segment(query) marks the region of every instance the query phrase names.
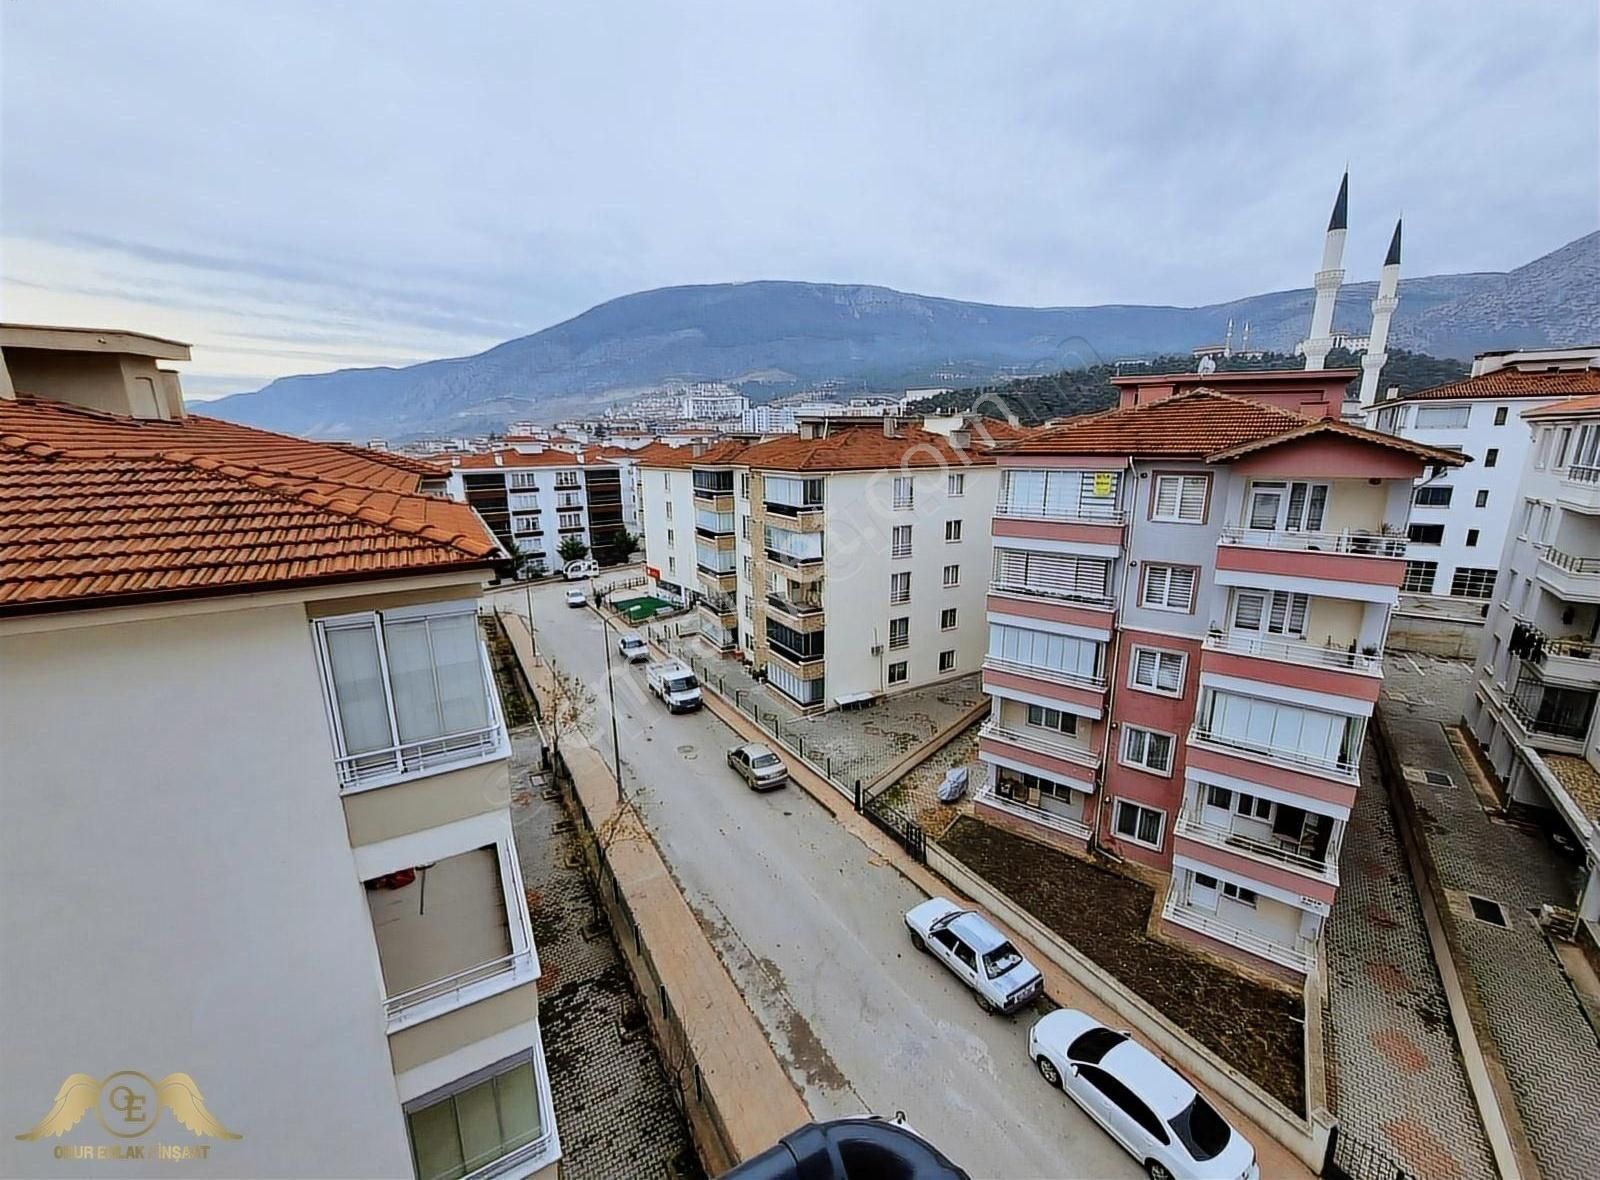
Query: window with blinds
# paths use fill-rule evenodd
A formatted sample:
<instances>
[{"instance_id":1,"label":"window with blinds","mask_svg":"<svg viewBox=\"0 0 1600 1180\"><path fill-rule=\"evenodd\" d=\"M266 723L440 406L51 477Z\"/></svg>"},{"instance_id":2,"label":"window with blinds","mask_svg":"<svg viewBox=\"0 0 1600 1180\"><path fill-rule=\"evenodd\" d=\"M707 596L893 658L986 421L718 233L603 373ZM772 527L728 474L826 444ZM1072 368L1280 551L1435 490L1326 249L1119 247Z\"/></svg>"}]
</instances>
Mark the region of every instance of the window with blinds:
<instances>
[{"instance_id":1,"label":"window with blinds","mask_svg":"<svg viewBox=\"0 0 1600 1180\"><path fill-rule=\"evenodd\" d=\"M1180 474L1156 475L1152 519L1156 521L1199 524L1205 522L1211 477L1207 474L1184 475Z\"/></svg>"},{"instance_id":2,"label":"window with blinds","mask_svg":"<svg viewBox=\"0 0 1600 1180\"><path fill-rule=\"evenodd\" d=\"M1120 473L1058 470L1007 470L1003 475L1000 511L1002 515L1099 520L1116 519Z\"/></svg>"},{"instance_id":3,"label":"window with blinds","mask_svg":"<svg viewBox=\"0 0 1600 1180\"><path fill-rule=\"evenodd\" d=\"M1135 647L1132 654L1132 667L1131 682L1132 686L1146 691L1175 696L1181 695L1187 657L1183 653L1151 648Z\"/></svg>"},{"instance_id":4,"label":"window with blinds","mask_svg":"<svg viewBox=\"0 0 1600 1180\"><path fill-rule=\"evenodd\" d=\"M999 588L1031 594L1099 602L1109 598L1110 563L1108 559L1010 549L996 549L994 563L994 583Z\"/></svg>"},{"instance_id":5,"label":"window with blinds","mask_svg":"<svg viewBox=\"0 0 1600 1180\"><path fill-rule=\"evenodd\" d=\"M1306 621L1309 605L1309 595L1279 591L1238 591L1235 600L1233 630L1303 639L1306 632Z\"/></svg>"},{"instance_id":6,"label":"window with blinds","mask_svg":"<svg viewBox=\"0 0 1600 1180\"><path fill-rule=\"evenodd\" d=\"M1144 608L1187 613L1193 609L1198 571L1195 567L1147 564L1145 568L1140 603Z\"/></svg>"}]
</instances>

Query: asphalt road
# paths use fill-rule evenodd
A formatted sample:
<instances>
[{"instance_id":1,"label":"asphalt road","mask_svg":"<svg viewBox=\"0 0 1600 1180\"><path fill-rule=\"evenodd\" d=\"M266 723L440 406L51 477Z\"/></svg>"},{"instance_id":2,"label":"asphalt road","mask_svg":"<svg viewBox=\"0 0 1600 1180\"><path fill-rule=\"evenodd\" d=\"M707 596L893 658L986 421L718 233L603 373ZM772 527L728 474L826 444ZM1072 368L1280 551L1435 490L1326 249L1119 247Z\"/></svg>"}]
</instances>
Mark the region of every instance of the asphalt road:
<instances>
[{"instance_id":1,"label":"asphalt road","mask_svg":"<svg viewBox=\"0 0 1600 1180\"><path fill-rule=\"evenodd\" d=\"M1026 1054L1031 1011L1012 1018L986 1015L943 966L911 949L901 915L924 895L835 822L827 811L797 786L761 795L748 790L723 761L736 737L707 711L672 717L645 689L643 666L625 668L612 647L625 790L639 808L688 899L815 1118L903 1111L912 1124L975 1177L1137 1177L1144 1173L1095 1123L1038 1077ZM581 723L610 765L612 754L601 621L592 611L567 608L562 584L547 584L531 592L540 651L594 694ZM524 613L528 599L521 589L504 593L501 607Z\"/></svg>"}]
</instances>

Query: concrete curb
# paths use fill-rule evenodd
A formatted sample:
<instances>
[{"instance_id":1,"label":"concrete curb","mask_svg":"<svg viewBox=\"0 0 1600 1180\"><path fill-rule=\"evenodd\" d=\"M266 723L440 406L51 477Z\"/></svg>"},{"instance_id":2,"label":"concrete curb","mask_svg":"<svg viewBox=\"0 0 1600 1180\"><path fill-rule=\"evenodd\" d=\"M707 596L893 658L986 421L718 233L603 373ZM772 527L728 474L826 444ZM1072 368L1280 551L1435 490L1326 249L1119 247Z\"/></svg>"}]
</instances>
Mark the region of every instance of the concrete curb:
<instances>
[{"instance_id":1,"label":"concrete curb","mask_svg":"<svg viewBox=\"0 0 1600 1180\"><path fill-rule=\"evenodd\" d=\"M1397 831L1414 881L1421 886L1417 891L1432 955L1441 979L1468 1084L1497 1168L1505 1180L1537 1180L1540 1174L1488 1025L1486 1012L1465 962L1438 869L1425 840L1420 837L1414 801L1400 772L1398 758L1380 705L1374 710L1372 727L1379 764L1394 811Z\"/></svg>"}]
</instances>

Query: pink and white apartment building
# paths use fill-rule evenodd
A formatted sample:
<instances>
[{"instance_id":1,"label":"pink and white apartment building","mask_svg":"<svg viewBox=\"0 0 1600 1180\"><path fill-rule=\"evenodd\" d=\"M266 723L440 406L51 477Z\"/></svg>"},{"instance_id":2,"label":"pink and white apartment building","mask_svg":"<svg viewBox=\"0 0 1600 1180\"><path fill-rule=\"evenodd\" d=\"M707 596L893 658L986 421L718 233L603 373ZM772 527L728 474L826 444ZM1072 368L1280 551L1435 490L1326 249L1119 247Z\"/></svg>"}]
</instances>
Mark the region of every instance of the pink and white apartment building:
<instances>
[{"instance_id":1,"label":"pink and white apartment building","mask_svg":"<svg viewBox=\"0 0 1600 1180\"><path fill-rule=\"evenodd\" d=\"M1381 686L1384 643L1402 579L1412 481L1429 466L1460 464L1464 457L1341 423L1336 415L1350 370L1207 375L1196 389L1193 375L1127 379L1120 408L1051 426L1002 450L987 612L990 639L982 677L993 708L979 740L987 771L975 804L984 820L1074 853L1097 849L1169 882L1159 918L1162 932L1283 979L1313 971L1323 923L1338 888L1338 853L1357 789L1367 725Z\"/></svg>"}]
</instances>

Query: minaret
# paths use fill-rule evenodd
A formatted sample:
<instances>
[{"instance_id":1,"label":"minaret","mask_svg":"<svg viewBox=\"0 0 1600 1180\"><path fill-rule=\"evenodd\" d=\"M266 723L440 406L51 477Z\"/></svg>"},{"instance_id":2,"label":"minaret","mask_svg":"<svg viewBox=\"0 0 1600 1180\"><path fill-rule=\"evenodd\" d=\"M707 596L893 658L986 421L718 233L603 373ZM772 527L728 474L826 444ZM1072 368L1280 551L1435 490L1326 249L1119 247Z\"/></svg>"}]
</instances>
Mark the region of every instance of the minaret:
<instances>
[{"instance_id":1,"label":"minaret","mask_svg":"<svg viewBox=\"0 0 1600 1180\"><path fill-rule=\"evenodd\" d=\"M1368 347L1362 359L1363 370L1358 400L1361 407L1371 406L1378 391L1378 383L1381 371L1387 359L1386 344L1392 315L1398 304L1397 292L1400 266L1401 244L1401 223L1398 219L1381 272L1377 296L1371 303L1373 318Z\"/></svg>"},{"instance_id":2,"label":"minaret","mask_svg":"<svg viewBox=\"0 0 1600 1180\"><path fill-rule=\"evenodd\" d=\"M1309 336L1302 344L1306 370L1321 370L1333 343L1331 329L1337 295L1343 279L1342 258L1347 226L1348 174L1347 170L1343 176L1326 234L1321 266L1314 278L1315 299Z\"/></svg>"}]
</instances>

